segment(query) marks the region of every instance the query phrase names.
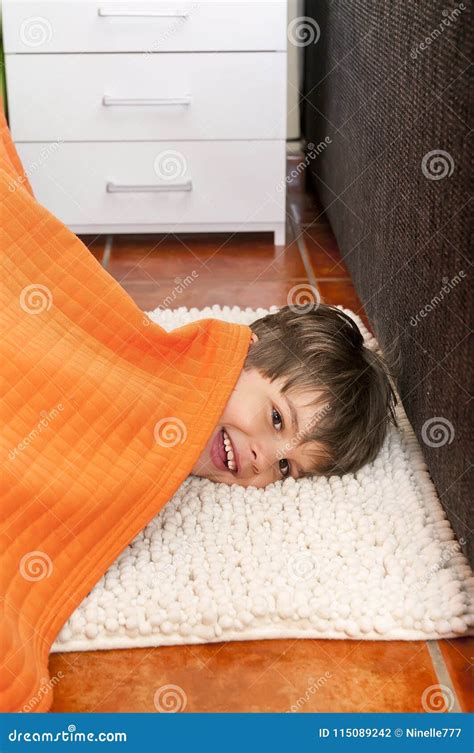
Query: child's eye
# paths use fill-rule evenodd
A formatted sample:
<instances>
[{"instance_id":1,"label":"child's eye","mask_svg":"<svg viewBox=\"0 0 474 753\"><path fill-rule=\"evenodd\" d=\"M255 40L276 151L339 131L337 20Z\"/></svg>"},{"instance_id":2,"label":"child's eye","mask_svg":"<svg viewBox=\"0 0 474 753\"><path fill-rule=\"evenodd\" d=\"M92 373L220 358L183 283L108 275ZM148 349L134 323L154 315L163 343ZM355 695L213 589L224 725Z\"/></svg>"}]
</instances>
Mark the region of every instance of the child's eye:
<instances>
[{"instance_id":1,"label":"child's eye","mask_svg":"<svg viewBox=\"0 0 474 753\"><path fill-rule=\"evenodd\" d=\"M282 464L286 464L288 470L284 473L282 472L283 479L290 475L291 471L291 469L290 465L286 459L282 459L279 461L280 471L282 471Z\"/></svg>"},{"instance_id":2,"label":"child's eye","mask_svg":"<svg viewBox=\"0 0 474 753\"><path fill-rule=\"evenodd\" d=\"M291 467L288 461L284 458L279 461L279 468L281 473L284 479L291 474ZM277 409L273 408L272 411L272 419L274 427L275 425L275 418L278 425L279 423L281 428L283 427L283 423L281 415ZM286 465L286 472L283 472L283 469Z\"/></svg>"},{"instance_id":3,"label":"child's eye","mask_svg":"<svg viewBox=\"0 0 474 753\"><path fill-rule=\"evenodd\" d=\"M276 415L277 418L277 423L281 424L281 429L283 426L283 422L280 413L274 407L272 410L272 419L274 427L275 425L275 420L273 420Z\"/></svg>"}]
</instances>

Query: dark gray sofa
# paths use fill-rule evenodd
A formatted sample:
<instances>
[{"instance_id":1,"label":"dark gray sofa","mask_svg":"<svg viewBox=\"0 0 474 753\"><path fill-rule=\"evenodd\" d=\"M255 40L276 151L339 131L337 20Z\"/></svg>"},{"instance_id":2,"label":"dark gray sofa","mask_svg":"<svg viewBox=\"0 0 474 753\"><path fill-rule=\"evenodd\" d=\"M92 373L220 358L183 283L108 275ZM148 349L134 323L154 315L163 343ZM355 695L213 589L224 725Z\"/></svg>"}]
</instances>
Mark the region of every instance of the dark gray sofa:
<instances>
[{"instance_id":1,"label":"dark gray sofa","mask_svg":"<svg viewBox=\"0 0 474 753\"><path fill-rule=\"evenodd\" d=\"M473 422L469 399L473 381L471 264L469 246L472 229L469 221L472 156L469 139L470 110L468 102L469 62L472 58L472 5L465 3L344 0L307 0L304 13L318 25L319 39L305 45L302 128L306 141L317 145L329 136L330 142L309 165L309 178L329 219L357 291L383 350L397 351L402 363L398 388L408 416L420 442L434 484L464 551L474 563L472 500L472 448Z\"/></svg>"}]
</instances>

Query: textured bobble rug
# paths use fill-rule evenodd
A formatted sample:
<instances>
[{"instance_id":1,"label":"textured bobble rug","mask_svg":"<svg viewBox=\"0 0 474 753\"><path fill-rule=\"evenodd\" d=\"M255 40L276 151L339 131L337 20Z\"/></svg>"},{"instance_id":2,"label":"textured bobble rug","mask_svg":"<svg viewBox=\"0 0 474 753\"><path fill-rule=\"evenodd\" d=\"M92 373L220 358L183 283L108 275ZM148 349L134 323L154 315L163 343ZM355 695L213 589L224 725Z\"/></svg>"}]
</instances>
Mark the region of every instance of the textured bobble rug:
<instances>
[{"instance_id":1,"label":"textured bobble rug","mask_svg":"<svg viewBox=\"0 0 474 753\"><path fill-rule=\"evenodd\" d=\"M396 407L401 431L391 425L384 445L376 460L356 473L339 478L286 479L260 489L224 485L189 476L164 508L131 543L66 622L52 648L52 652L138 647L237 640L282 638L427 639L455 637L474 632L473 576L439 501L411 427L400 404ZM195 319L211 317L246 324L279 308L255 310L214 306L203 309L157 310L146 315L169 331ZM368 346L377 350L377 343L355 313L338 306L356 321Z\"/></svg>"}]
</instances>

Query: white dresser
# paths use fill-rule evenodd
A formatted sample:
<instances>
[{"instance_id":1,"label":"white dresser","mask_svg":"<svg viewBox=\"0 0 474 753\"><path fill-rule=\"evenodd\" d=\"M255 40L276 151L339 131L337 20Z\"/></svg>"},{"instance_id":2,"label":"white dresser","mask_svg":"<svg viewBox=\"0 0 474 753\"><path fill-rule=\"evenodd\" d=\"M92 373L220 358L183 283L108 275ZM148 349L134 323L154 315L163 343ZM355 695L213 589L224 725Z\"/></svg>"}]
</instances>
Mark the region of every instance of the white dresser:
<instances>
[{"instance_id":1,"label":"white dresser","mask_svg":"<svg viewBox=\"0 0 474 753\"><path fill-rule=\"evenodd\" d=\"M286 110L287 82L287 0L200 0L196 3L162 0L3 0L3 27L10 131L37 198L76 233L274 231L276 246L285 243Z\"/></svg>"}]
</instances>

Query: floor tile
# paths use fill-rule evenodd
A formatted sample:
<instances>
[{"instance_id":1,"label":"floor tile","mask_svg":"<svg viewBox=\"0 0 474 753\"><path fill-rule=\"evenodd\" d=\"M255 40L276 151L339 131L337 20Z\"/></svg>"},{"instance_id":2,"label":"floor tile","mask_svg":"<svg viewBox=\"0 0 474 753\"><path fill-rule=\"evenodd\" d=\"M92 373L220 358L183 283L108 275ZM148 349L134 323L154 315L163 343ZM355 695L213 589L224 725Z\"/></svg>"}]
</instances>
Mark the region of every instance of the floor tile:
<instances>
[{"instance_id":1,"label":"floor tile","mask_svg":"<svg viewBox=\"0 0 474 753\"><path fill-rule=\"evenodd\" d=\"M272 234L232 234L163 236L135 236L131 235L115 236L107 269L119 281L125 283L143 280L159 282L163 278L185 277L191 275L202 282L208 281L213 286L217 280L232 280L253 281L261 279L270 280L304 277L306 272L296 244L292 242L289 234L287 248L275 248Z\"/></svg>"},{"instance_id":2,"label":"floor tile","mask_svg":"<svg viewBox=\"0 0 474 753\"><path fill-rule=\"evenodd\" d=\"M287 209L291 211L292 215L302 226L320 224L327 225L327 221L325 217L322 209L315 195L305 192L293 193L288 196Z\"/></svg>"},{"instance_id":3,"label":"floor tile","mask_svg":"<svg viewBox=\"0 0 474 753\"><path fill-rule=\"evenodd\" d=\"M450 640L439 641L441 651L452 680L461 707L464 712L474 712L474 637L469 637Z\"/></svg>"},{"instance_id":4,"label":"floor tile","mask_svg":"<svg viewBox=\"0 0 474 753\"><path fill-rule=\"evenodd\" d=\"M305 155L301 152L296 152L287 156L287 175L286 179L287 185L287 189L289 193L301 193L306 191L306 178L304 166Z\"/></svg>"},{"instance_id":5,"label":"floor tile","mask_svg":"<svg viewBox=\"0 0 474 753\"><path fill-rule=\"evenodd\" d=\"M53 711L133 712L153 712L166 701L166 686L176 686L168 691L168 700L191 712L269 712L420 711L423 691L436 682L426 644L418 642L376 642L305 640L266 640L114 651L106 651L69 654L53 654L50 658L50 672L52 676L62 672L64 676L55 688Z\"/></svg>"},{"instance_id":6,"label":"floor tile","mask_svg":"<svg viewBox=\"0 0 474 753\"><path fill-rule=\"evenodd\" d=\"M121 284L141 309L147 311L162 307L174 309L181 306L202 308L216 304L222 306L233 306L257 308L259 307L268 308L272 305L285 306L294 299L293 289L310 289L304 278L289 280L257 280L248 282L228 280L216 281L212 285L210 281L191 280L188 285L184 277L179 281L164 279L158 284L152 281L146 282L122 280Z\"/></svg>"},{"instance_id":7,"label":"floor tile","mask_svg":"<svg viewBox=\"0 0 474 753\"><path fill-rule=\"evenodd\" d=\"M312 268L316 279L329 278L339 278L350 279L350 275L344 261L335 239L329 226L324 224L318 224L307 228L301 227L301 237L304 242L307 253L312 265Z\"/></svg>"},{"instance_id":8,"label":"floor tile","mask_svg":"<svg viewBox=\"0 0 474 753\"><path fill-rule=\"evenodd\" d=\"M79 237L84 244L88 247L91 252L100 263L102 263L104 250L105 249L106 235L80 235Z\"/></svg>"}]
</instances>

